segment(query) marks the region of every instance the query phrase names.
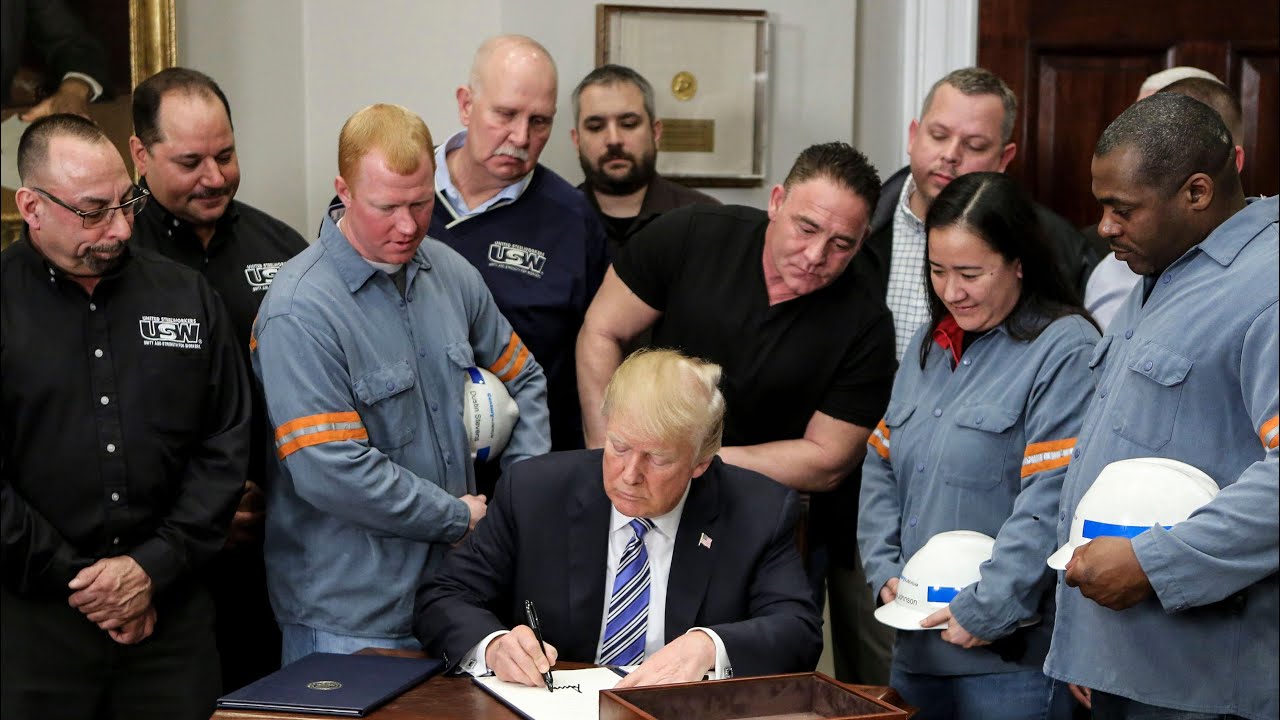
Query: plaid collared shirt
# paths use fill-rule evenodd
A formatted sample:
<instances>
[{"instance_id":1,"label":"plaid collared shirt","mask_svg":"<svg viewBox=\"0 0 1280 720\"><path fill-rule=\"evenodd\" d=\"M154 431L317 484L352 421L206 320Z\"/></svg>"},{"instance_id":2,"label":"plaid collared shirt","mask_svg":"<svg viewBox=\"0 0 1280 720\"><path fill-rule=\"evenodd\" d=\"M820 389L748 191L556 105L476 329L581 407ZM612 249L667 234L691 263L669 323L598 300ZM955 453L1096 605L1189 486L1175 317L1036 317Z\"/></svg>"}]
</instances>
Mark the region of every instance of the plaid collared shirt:
<instances>
[{"instance_id":1,"label":"plaid collared shirt","mask_svg":"<svg viewBox=\"0 0 1280 720\"><path fill-rule=\"evenodd\" d=\"M924 276L926 238L924 222L915 216L909 206L909 200L916 187L914 179L909 176L903 186L893 220L893 233L890 266L886 298L886 304L892 312L895 330L895 343L896 357L900 361L907 346L916 330L930 318Z\"/></svg>"}]
</instances>

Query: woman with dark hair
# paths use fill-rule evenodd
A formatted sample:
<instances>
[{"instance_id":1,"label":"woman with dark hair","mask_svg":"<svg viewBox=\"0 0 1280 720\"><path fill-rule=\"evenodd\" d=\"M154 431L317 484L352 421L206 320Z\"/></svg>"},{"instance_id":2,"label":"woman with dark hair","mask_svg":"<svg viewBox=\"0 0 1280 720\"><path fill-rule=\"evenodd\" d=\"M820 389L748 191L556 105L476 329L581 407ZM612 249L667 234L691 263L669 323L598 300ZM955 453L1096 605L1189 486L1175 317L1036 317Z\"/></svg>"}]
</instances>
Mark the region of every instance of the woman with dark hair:
<instances>
[{"instance_id":1,"label":"woman with dark hair","mask_svg":"<svg viewBox=\"0 0 1280 720\"><path fill-rule=\"evenodd\" d=\"M884 603L894 602L903 565L935 534L956 530L976 531L995 538L992 558L980 566L980 580L960 590L948 605L924 618L919 632L898 632L890 681L907 701L921 708L920 718L1069 718L1070 693L1041 672L1052 629L1055 574L1044 563L1056 547L1059 493L1093 386L1088 365L1099 331L1062 275L1039 229L1031 202L1012 180L1000 173L970 173L953 180L935 200L926 218L926 269L932 320L914 336L899 370L886 414L872 435L863 468L858 537L868 580Z\"/></svg>"}]
</instances>

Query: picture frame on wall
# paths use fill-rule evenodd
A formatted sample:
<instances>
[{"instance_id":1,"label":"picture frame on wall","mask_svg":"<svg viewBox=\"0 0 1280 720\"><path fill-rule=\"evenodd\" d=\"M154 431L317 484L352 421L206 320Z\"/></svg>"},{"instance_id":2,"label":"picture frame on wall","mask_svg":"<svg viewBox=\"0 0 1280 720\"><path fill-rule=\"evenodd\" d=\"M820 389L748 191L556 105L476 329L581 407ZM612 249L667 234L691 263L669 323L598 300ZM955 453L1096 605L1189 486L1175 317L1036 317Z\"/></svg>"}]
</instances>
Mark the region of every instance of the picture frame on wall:
<instances>
[{"instance_id":1,"label":"picture frame on wall","mask_svg":"<svg viewBox=\"0 0 1280 720\"><path fill-rule=\"evenodd\" d=\"M94 37L106 52L108 86L103 98L89 106L89 116L103 128L121 154L131 175L133 171L128 144L132 129L131 101L132 89L144 79L177 62L175 0L67 0L65 6ZM0 191L0 248L6 247L20 235L22 220L15 203L15 183L6 181ZM25 55L14 83L23 82L33 88L42 84L39 79L42 69L38 63L38 55L33 49ZM0 109L0 121L6 121L25 110L41 98L33 93L12 92L12 100ZM7 128L3 152L5 162L16 162L16 143L21 127L11 134ZM27 68L28 56L37 62Z\"/></svg>"},{"instance_id":2,"label":"picture frame on wall","mask_svg":"<svg viewBox=\"0 0 1280 720\"><path fill-rule=\"evenodd\" d=\"M655 114L664 123L657 162L657 172L684 185L706 187L762 187L767 170L770 34L766 10L706 9L600 4L596 6L596 65L612 63L631 67L650 81L655 91Z\"/></svg>"}]
</instances>

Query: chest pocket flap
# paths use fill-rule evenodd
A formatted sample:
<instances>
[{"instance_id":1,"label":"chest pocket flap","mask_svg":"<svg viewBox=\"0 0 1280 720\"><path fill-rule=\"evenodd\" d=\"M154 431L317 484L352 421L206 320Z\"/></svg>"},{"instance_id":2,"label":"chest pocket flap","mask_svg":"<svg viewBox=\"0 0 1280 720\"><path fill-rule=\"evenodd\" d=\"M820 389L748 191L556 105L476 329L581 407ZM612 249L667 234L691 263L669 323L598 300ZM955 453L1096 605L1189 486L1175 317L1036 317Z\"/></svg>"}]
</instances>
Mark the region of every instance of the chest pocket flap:
<instances>
[{"instance_id":1,"label":"chest pocket flap","mask_svg":"<svg viewBox=\"0 0 1280 720\"><path fill-rule=\"evenodd\" d=\"M359 400L368 405L373 405L382 400L414 387L415 377L407 362L403 360L394 364L380 368L361 377L354 384L354 389Z\"/></svg>"},{"instance_id":2,"label":"chest pocket flap","mask_svg":"<svg viewBox=\"0 0 1280 720\"><path fill-rule=\"evenodd\" d=\"M1017 422L1019 415L1017 411L995 405L981 404L965 406L956 411L955 421L958 426L994 433L1001 433L1007 430Z\"/></svg>"},{"instance_id":3,"label":"chest pocket flap","mask_svg":"<svg viewBox=\"0 0 1280 720\"><path fill-rule=\"evenodd\" d=\"M1147 339L1139 346L1128 366L1130 370L1138 373L1165 387L1170 387L1180 384L1186 377L1193 365L1193 361L1170 349Z\"/></svg>"}]
</instances>

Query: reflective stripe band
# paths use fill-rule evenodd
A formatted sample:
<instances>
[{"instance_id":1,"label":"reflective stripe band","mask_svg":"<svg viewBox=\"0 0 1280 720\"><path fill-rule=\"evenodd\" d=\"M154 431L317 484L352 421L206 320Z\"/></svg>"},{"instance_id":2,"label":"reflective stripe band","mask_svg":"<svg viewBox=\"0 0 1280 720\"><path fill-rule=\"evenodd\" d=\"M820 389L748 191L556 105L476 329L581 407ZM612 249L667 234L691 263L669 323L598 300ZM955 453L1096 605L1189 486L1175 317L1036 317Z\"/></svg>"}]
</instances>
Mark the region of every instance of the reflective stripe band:
<instances>
[{"instance_id":1,"label":"reflective stripe band","mask_svg":"<svg viewBox=\"0 0 1280 720\"><path fill-rule=\"evenodd\" d=\"M249 348L250 352L255 352L258 344L255 336L251 331L251 333L249 340Z\"/></svg>"},{"instance_id":2,"label":"reflective stripe band","mask_svg":"<svg viewBox=\"0 0 1280 720\"><path fill-rule=\"evenodd\" d=\"M515 378L523 368L529 356L529 352L518 335L513 330L510 339L501 356L491 365L487 369L505 383Z\"/></svg>"},{"instance_id":3,"label":"reflective stripe band","mask_svg":"<svg viewBox=\"0 0 1280 720\"><path fill-rule=\"evenodd\" d=\"M949 603L958 595L962 588L939 586L928 586L926 593L926 602L936 602Z\"/></svg>"},{"instance_id":4,"label":"reflective stripe band","mask_svg":"<svg viewBox=\"0 0 1280 720\"><path fill-rule=\"evenodd\" d=\"M1099 537L1121 537L1131 539L1151 529L1151 525L1119 525L1090 520L1084 520L1081 536L1085 539L1093 539ZM1166 530L1171 529L1171 526L1161 526Z\"/></svg>"},{"instance_id":5,"label":"reflective stripe band","mask_svg":"<svg viewBox=\"0 0 1280 720\"><path fill-rule=\"evenodd\" d=\"M890 432L882 419L869 438L868 443L882 459L890 460Z\"/></svg>"},{"instance_id":6,"label":"reflective stripe band","mask_svg":"<svg viewBox=\"0 0 1280 720\"><path fill-rule=\"evenodd\" d=\"M1276 449L1280 444L1280 414L1262 425L1259 435L1265 449Z\"/></svg>"},{"instance_id":7,"label":"reflective stripe band","mask_svg":"<svg viewBox=\"0 0 1280 720\"><path fill-rule=\"evenodd\" d=\"M277 428L275 435L275 441L278 458L282 459L302 448L318 444L343 440L368 440L368 434L357 412L343 412L312 415L293 420Z\"/></svg>"},{"instance_id":8,"label":"reflective stripe band","mask_svg":"<svg viewBox=\"0 0 1280 720\"><path fill-rule=\"evenodd\" d=\"M467 371L473 384L480 385L485 384L485 379L478 369L474 367L468 367Z\"/></svg>"},{"instance_id":9,"label":"reflective stripe band","mask_svg":"<svg viewBox=\"0 0 1280 720\"><path fill-rule=\"evenodd\" d=\"M1067 439L1032 443L1026 447L1021 473L1021 477L1025 478L1035 473L1069 465L1072 455L1072 451L1076 443L1076 437Z\"/></svg>"}]
</instances>

